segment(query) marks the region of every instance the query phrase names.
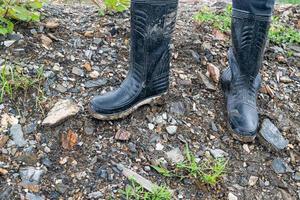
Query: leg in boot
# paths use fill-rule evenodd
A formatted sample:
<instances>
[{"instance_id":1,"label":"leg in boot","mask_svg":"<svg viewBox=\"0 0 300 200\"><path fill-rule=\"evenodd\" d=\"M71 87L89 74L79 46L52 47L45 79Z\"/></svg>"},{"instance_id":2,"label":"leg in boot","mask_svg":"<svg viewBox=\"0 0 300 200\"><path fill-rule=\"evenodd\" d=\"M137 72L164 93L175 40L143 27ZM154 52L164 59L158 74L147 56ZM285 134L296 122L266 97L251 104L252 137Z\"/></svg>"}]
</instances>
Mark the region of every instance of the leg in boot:
<instances>
[{"instance_id":1,"label":"leg in boot","mask_svg":"<svg viewBox=\"0 0 300 200\"><path fill-rule=\"evenodd\" d=\"M228 55L229 61L229 67L223 72L221 80L223 90L225 94L227 105L228 126L234 138L244 142L250 142L255 139L258 127L259 121L257 105L256 106L257 93L260 87L261 79L259 73L262 63L263 56L273 8L274 4L274 0L251 0L247 1L241 0L233 0L232 29L232 47L229 51Z\"/></svg>"},{"instance_id":2,"label":"leg in boot","mask_svg":"<svg viewBox=\"0 0 300 200\"><path fill-rule=\"evenodd\" d=\"M132 0L131 5L131 48L130 69L126 79L118 89L104 95L93 98L90 104L89 109L93 117L102 120L112 120L126 117L139 107L149 103L168 91L169 84L170 52L170 45L171 35L175 26L178 2L178 0Z\"/></svg>"}]
</instances>

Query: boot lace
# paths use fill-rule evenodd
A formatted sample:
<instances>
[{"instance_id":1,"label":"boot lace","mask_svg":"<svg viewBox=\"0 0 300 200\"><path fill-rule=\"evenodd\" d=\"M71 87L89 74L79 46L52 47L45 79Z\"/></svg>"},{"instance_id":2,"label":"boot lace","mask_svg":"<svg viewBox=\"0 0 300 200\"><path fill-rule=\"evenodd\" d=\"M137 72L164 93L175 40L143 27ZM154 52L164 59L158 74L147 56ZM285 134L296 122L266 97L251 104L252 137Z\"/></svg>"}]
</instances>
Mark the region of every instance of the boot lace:
<instances>
[{"instance_id":1,"label":"boot lace","mask_svg":"<svg viewBox=\"0 0 300 200\"><path fill-rule=\"evenodd\" d=\"M255 79L251 77L245 76L239 76L231 85L231 87L232 95L235 101L242 102L246 101L252 104L255 103L256 100L257 88L255 88L254 83Z\"/></svg>"}]
</instances>

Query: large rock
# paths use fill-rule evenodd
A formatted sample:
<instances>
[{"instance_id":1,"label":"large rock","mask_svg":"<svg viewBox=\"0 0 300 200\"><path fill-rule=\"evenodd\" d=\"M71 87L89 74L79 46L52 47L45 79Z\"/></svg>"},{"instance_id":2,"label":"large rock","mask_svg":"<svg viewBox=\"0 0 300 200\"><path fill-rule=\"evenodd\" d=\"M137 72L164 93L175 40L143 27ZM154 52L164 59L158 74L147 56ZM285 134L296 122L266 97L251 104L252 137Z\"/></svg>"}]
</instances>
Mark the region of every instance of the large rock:
<instances>
[{"instance_id":1,"label":"large rock","mask_svg":"<svg viewBox=\"0 0 300 200\"><path fill-rule=\"evenodd\" d=\"M287 147L288 143L288 140L285 139L277 128L269 119L265 119L262 124L262 127L259 133L259 137L262 142L262 143L271 148L278 151L281 150L282 150Z\"/></svg>"},{"instance_id":2,"label":"large rock","mask_svg":"<svg viewBox=\"0 0 300 200\"><path fill-rule=\"evenodd\" d=\"M180 149L179 148L175 148L170 151L165 153L166 159L172 163L175 164L179 163L184 161L184 157Z\"/></svg>"},{"instance_id":3,"label":"large rock","mask_svg":"<svg viewBox=\"0 0 300 200\"><path fill-rule=\"evenodd\" d=\"M229 154L221 149L211 149L209 150L211 154L215 159L227 157Z\"/></svg>"},{"instance_id":4,"label":"large rock","mask_svg":"<svg viewBox=\"0 0 300 200\"><path fill-rule=\"evenodd\" d=\"M30 167L25 167L20 169L19 173L22 180L22 182L26 183L30 183L39 184L42 176L44 173L45 172L41 169L38 169L34 167L28 166Z\"/></svg>"},{"instance_id":5,"label":"large rock","mask_svg":"<svg viewBox=\"0 0 300 200\"><path fill-rule=\"evenodd\" d=\"M58 101L50 111L47 116L42 123L42 125L49 126L54 126L73 116L77 114L80 110L79 106L73 102L74 101L67 99L69 100L62 100Z\"/></svg>"},{"instance_id":6,"label":"large rock","mask_svg":"<svg viewBox=\"0 0 300 200\"><path fill-rule=\"evenodd\" d=\"M10 135L11 135L14 142L18 147L24 147L27 143L25 139L24 138L24 137L21 125L19 124L14 124L10 129Z\"/></svg>"},{"instance_id":7,"label":"large rock","mask_svg":"<svg viewBox=\"0 0 300 200\"><path fill-rule=\"evenodd\" d=\"M272 167L275 172L275 173L280 174L289 173L293 173L294 171L288 164L281 159L279 158L277 158L273 160L272 163Z\"/></svg>"}]
</instances>

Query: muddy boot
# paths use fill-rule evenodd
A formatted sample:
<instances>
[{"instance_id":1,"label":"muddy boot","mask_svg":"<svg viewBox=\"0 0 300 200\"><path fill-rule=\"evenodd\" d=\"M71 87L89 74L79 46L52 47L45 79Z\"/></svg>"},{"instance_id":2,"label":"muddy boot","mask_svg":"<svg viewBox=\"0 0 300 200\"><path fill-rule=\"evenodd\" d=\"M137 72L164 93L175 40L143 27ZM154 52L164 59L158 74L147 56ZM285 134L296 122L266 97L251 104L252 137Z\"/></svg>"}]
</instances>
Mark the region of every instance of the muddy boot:
<instances>
[{"instance_id":1,"label":"muddy boot","mask_svg":"<svg viewBox=\"0 0 300 200\"><path fill-rule=\"evenodd\" d=\"M221 79L222 88L225 94L227 105L228 126L234 138L243 142L250 142L255 139L259 123L258 109L256 104L257 94L261 84L261 78L259 74L259 71L261 67L271 16L270 14L254 15L249 12L241 10L233 9L232 24L232 47L229 51L228 55L229 59L229 66L223 73Z\"/></svg>"},{"instance_id":2,"label":"muddy boot","mask_svg":"<svg viewBox=\"0 0 300 200\"><path fill-rule=\"evenodd\" d=\"M118 89L101 96L94 97L90 103L89 109L93 117L102 120L113 120L123 118L127 116L141 106L149 103L157 99L167 92L169 85L169 73L171 53L170 50L170 42L172 33L175 26L178 2L178 0L132 0L131 5L131 48L130 69L127 77Z\"/></svg>"}]
</instances>

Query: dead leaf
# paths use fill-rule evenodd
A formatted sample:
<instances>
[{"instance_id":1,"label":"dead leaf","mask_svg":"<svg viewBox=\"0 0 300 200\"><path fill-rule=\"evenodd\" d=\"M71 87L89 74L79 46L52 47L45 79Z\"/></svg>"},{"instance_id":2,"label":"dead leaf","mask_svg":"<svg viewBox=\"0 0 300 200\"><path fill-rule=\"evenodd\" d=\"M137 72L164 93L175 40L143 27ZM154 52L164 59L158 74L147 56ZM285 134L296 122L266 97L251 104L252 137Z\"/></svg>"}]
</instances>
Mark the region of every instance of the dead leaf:
<instances>
[{"instance_id":1,"label":"dead leaf","mask_svg":"<svg viewBox=\"0 0 300 200\"><path fill-rule=\"evenodd\" d=\"M59 25L59 24L57 20L49 20L51 21L47 21L45 25L45 27L50 29L54 29L60 26Z\"/></svg>"},{"instance_id":2,"label":"dead leaf","mask_svg":"<svg viewBox=\"0 0 300 200\"><path fill-rule=\"evenodd\" d=\"M212 32L214 36L214 39L224 41L227 39L226 35L224 34L220 31L216 29L215 28Z\"/></svg>"},{"instance_id":3,"label":"dead leaf","mask_svg":"<svg viewBox=\"0 0 300 200\"><path fill-rule=\"evenodd\" d=\"M299 29L300 29L300 19L299 19L296 25L296 28Z\"/></svg>"},{"instance_id":4,"label":"dead leaf","mask_svg":"<svg viewBox=\"0 0 300 200\"><path fill-rule=\"evenodd\" d=\"M119 129L121 130L118 130L115 136L116 141L117 140L124 141L128 141L130 139L131 133L123 129Z\"/></svg>"},{"instance_id":5,"label":"dead leaf","mask_svg":"<svg viewBox=\"0 0 300 200\"><path fill-rule=\"evenodd\" d=\"M0 148L3 148L6 144L9 138L7 135L0 135Z\"/></svg>"},{"instance_id":6,"label":"dead leaf","mask_svg":"<svg viewBox=\"0 0 300 200\"><path fill-rule=\"evenodd\" d=\"M274 98L275 95L273 90L267 85L266 85L262 87L260 91L265 94L267 94L272 98Z\"/></svg>"},{"instance_id":7,"label":"dead leaf","mask_svg":"<svg viewBox=\"0 0 300 200\"><path fill-rule=\"evenodd\" d=\"M39 192L40 190L40 186L36 184L30 183L26 183L23 182L19 183L19 185L26 189L27 189L32 192Z\"/></svg>"},{"instance_id":8,"label":"dead leaf","mask_svg":"<svg viewBox=\"0 0 300 200\"><path fill-rule=\"evenodd\" d=\"M41 36L41 41L44 48L45 46L46 50L47 48L48 50L51 45L53 41L48 37L44 35Z\"/></svg>"},{"instance_id":9,"label":"dead leaf","mask_svg":"<svg viewBox=\"0 0 300 200\"><path fill-rule=\"evenodd\" d=\"M6 169L0 168L0 175L6 175L8 172Z\"/></svg>"},{"instance_id":10,"label":"dead leaf","mask_svg":"<svg viewBox=\"0 0 300 200\"><path fill-rule=\"evenodd\" d=\"M127 47L129 45L129 41L130 40L126 39L125 38L124 43Z\"/></svg>"},{"instance_id":11,"label":"dead leaf","mask_svg":"<svg viewBox=\"0 0 300 200\"><path fill-rule=\"evenodd\" d=\"M62 143L62 147L67 150L72 150L77 143L77 141L78 137L76 133L75 133L71 130L70 130L66 133L68 134L62 134L62 139L61 137Z\"/></svg>"},{"instance_id":12,"label":"dead leaf","mask_svg":"<svg viewBox=\"0 0 300 200\"><path fill-rule=\"evenodd\" d=\"M278 55L277 58L278 62L283 63L287 62L286 61L284 56L280 55Z\"/></svg>"},{"instance_id":13,"label":"dead leaf","mask_svg":"<svg viewBox=\"0 0 300 200\"><path fill-rule=\"evenodd\" d=\"M215 91L216 89L215 85L213 85L205 75L200 71L198 72L203 83L206 87L207 90Z\"/></svg>"},{"instance_id":14,"label":"dead leaf","mask_svg":"<svg viewBox=\"0 0 300 200\"><path fill-rule=\"evenodd\" d=\"M89 72L92 71L92 67L90 63L88 62L84 64L84 68Z\"/></svg>"},{"instance_id":15,"label":"dead leaf","mask_svg":"<svg viewBox=\"0 0 300 200\"><path fill-rule=\"evenodd\" d=\"M85 37L92 38L94 35L94 31L86 31L84 34Z\"/></svg>"},{"instance_id":16,"label":"dead leaf","mask_svg":"<svg viewBox=\"0 0 300 200\"><path fill-rule=\"evenodd\" d=\"M220 70L214 65L210 63L208 63L207 68L207 76L211 78L215 83L218 83L220 78Z\"/></svg>"}]
</instances>

